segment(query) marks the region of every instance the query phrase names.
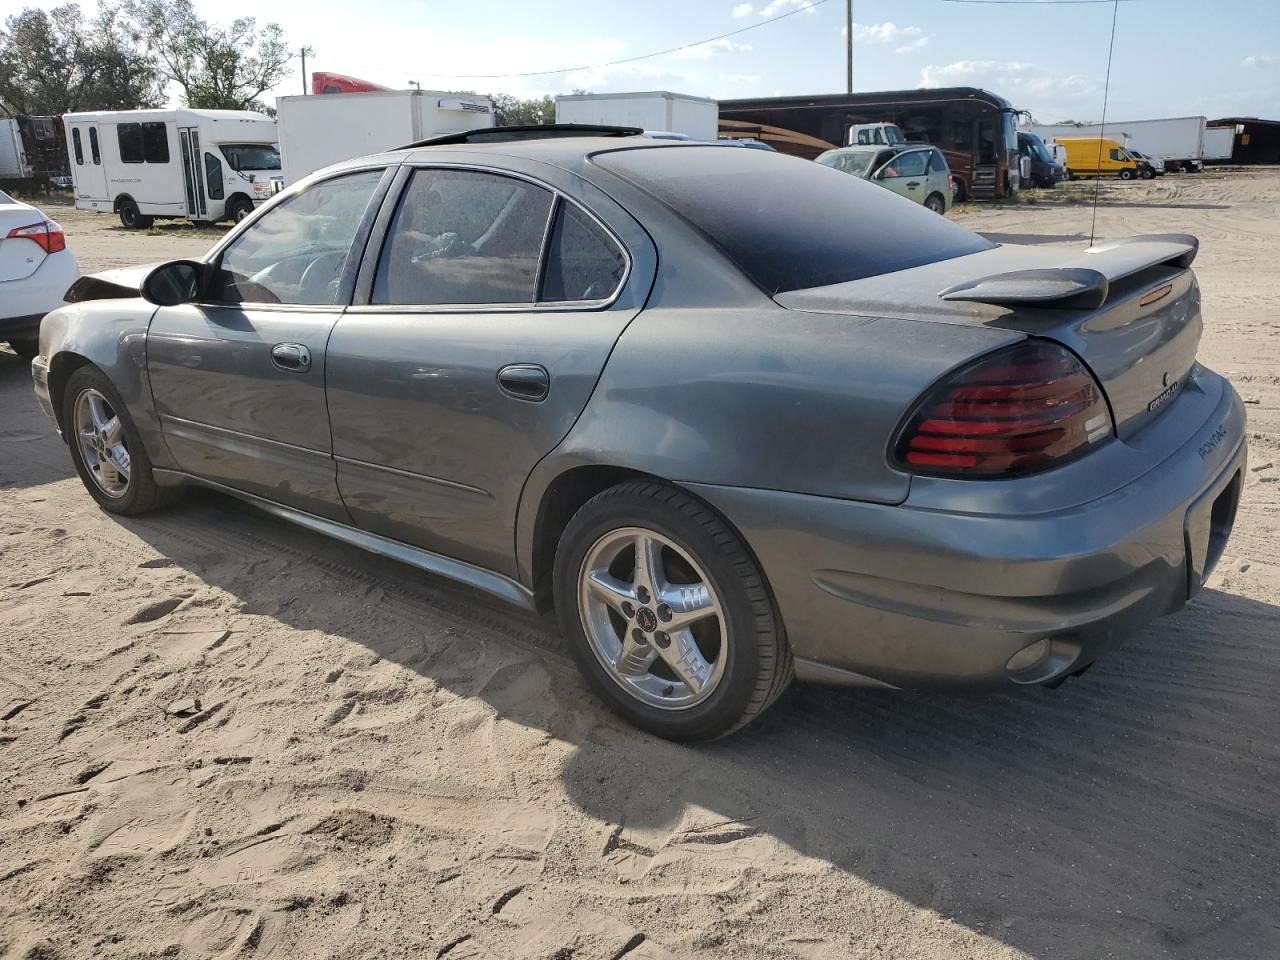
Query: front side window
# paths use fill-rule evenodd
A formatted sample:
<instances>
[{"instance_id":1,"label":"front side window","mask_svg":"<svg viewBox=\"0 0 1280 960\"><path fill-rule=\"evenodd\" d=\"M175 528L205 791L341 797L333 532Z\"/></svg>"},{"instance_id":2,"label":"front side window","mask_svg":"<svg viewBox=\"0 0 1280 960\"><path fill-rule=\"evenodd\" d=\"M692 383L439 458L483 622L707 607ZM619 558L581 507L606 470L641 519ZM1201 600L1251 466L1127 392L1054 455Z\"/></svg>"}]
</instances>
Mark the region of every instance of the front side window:
<instances>
[{"instance_id":1,"label":"front side window","mask_svg":"<svg viewBox=\"0 0 1280 960\"><path fill-rule=\"evenodd\" d=\"M444 169L417 170L404 192L384 243L373 290L372 303L413 305L534 303L540 255L554 196L547 190L519 179L487 173Z\"/></svg>"},{"instance_id":2,"label":"front side window","mask_svg":"<svg viewBox=\"0 0 1280 960\"><path fill-rule=\"evenodd\" d=\"M610 297L621 281L626 267L625 257L614 241L587 215L571 203L561 202L549 244L539 300L545 302L559 302L585 300L602 300Z\"/></svg>"},{"instance_id":3,"label":"front side window","mask_svg":"<svg viewBox=\"0 0 1280 960\"><path fill-rule=\"evenodd\" d=\"M89 132L90 149L92 160L95 165L100 165L101 161L96 127L90 127Z\"/></svg>"},{"instance_id":4,"label":"front side window","mask_svg":"<svg viewBox=\"0 0 1280 960\"><path fill-rule=\"evenodd\" d=\"M222 252L210 300L217 303L336 305L342 293L341 280L356 235L384 171L380 169L350 174L315 184L300 194L294 195L267 212L235 238Z\"/></svg>"},{"instance_id":5,"label":"front side window","mask_svg":"<svg viewBox=\"0 0 1280 960\"><path fill-rule=\"evenodd\" d=\"M73 150L75 157L75 161L77 165L83 165L84 161L81 136L79 128L73 128L72 132Z\"/></svg>"},{"instance_id":6,"label":"front side window","mask_svg":"<svg viewBox=\"0 0 1280 960\"><path fill-rule=\"evenodd\" d=\"M144 163L141 123L122 123L117 125L117 134L120 157L122 162L127 164Z\"/></svg>"},{"instance_id":7,"label":"front side window","mask_svg":"<svg viewBox=\"0 0 1280 960\"><path fill-rule=\"evenodd\" d=\"M281 159L277 147L272 144L220 144L220 148L228 163L234 171L275 171L281 169Z\"/></svg>"},{"instance_id":8,"label":"front side window","mask_svg":"<svg viewBox=\"0 0 1280 960\"><path fill-rule=\"evenodd\" d=\"M204 155L204 163L208 198L215 200L220 200L224 198L223 174L221 161L211 153L207 152Z\"/></svg>"},{"instance_id":9,"label":"front side window","mask_svg":"<svg viewBox=\"0 0 1280 960\"><path fill-rule=\"evenodd\" d=\"M882 176L888 178L924 176L926 172L926 156L924 151L914 151L899 155L885 167Z\"/></svg>"},{"instance_id":10,"label":"front side window","mask_svg":"<svg viewBox=\"0 0 1280 960\"><path fill-rule=\"evenodd\" d=\"M141 124L142 130L143 151L145 162L150 163L164 164L169 162L169 148L166 125L162 122L149 122Z\"/></svg>"}]
</instances>

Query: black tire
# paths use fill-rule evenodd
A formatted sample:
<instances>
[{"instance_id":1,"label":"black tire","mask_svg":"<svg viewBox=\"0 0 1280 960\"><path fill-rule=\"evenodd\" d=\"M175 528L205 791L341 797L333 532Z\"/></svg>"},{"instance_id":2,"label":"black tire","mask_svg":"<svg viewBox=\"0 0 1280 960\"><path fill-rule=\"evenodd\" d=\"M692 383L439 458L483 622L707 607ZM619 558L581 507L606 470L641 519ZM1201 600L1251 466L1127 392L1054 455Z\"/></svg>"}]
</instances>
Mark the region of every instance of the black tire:
<instances>
[{"instance_id":1,"label":"black tire","mask_svg":"<svg viewBox=\"0 0 1280 960\"><path fill-rule=\"evenodd\" d=\"M182 491L180 487L161 487L156 484L151 462L132 417L112 382L96 367L86 365L75 370L68 379L62 395L62 413L63 435L69 446L75 467L86 489L105 511L123 515L136 515L146 513L171 503L179 497ZM121 497L111 497L100 488L85 460L75 429L75 406L80 395L89 388L102 394L110 405L112 413L120 419L130 462L130 475L127 489Z\"/></svg>"},{"instance_id":2,"label":"black tire","mask_svg":"<svg viewBox=\"0 0 1280 960\"><path fill-rule=\"evenodd\" d=\"M1142 179L1147 180L1154 179L1156 175L1153 169L1144 169L1142 173Z\"/></svg>"},{"instance_id":3,"label":"black tire","mask_svg":"<svg viewBox=\"0 0 1280 960\"><path fill-rule=\"evenodd\" d=\"M12 338L8 340L9 347L18 357L27 360L31 360L35 358L38 353L38 336L29 336L31 337Z\"/></svg>"},{"instance_id":4,"label":"black tire","mask_svg":"<svg viewBox=\"0 0 1280 960\"><path fill-rule=\"evenodd\" d=\"M242 196L235 196L229 201L226 207L226 216L234 223L239 223L254 211L252 201Z\"/></svg>"},{"instance_id":5,"label":"black tire","mask_svg":"<svg viewBox=\"0 0 1280 960\"><path fill-rule=\"evenodd\" d=\"M966 186L963 180L956 178L954 182L953 197L953 203L962 203L966 201L968 195Z\"/></svg>"},{"instance_id":6,"label":"black tire","mask_svg":"<svg viewBox=\"0 0 1280 960\"><path fill-rule=\"evenodd\" d=\"M736 532L706 506L670 485L651 481L631 481L611 488L594 497L572 517L561 538L555 559L554 590L558 619L572 655L594 691L613 709L641 729L675 741L705 740L727 735L755 719L777 699L793 678L794 666L783 626L761 571ZM676 543L703 568L720 599L724 614L724 643L718 656L729 656L717 686L705 700L684 709L672 710L650 705L625 691L594 655L578 610L578 580L591 546L608 533L630 525L649 528Z\"/></svg>"},{"instance_id":7,"label":"black tire","mask_svg":"<svg viewBox=\"0 0 1280 960\"><path fill-rule=\"evenodd\" d=\"M126 229L135 230L150 228L154 222L154 217L141 214L135 202L130 199L125 199L119 204L118 213L122 224Z\"/></svg>"},{"instance_id":8,"label":"black tire","mask_svg":"<svg viewBox=\"0 0 1280 960\"><path fill-rule=\"evenodd\" d=\"M1128 181L1134 179L1134 172L1125 167L1119 173L1119 177L1121 180Z\"/></svg>"},{"instance_id":9,"label":"black tire","mask_svg":"<svg viewBox=\"0 0 1280 960\"><path fill-rule=\"evenodd\" d=\"M925 207L935 213L941 215L945 214L946 208L945 200L943 196L935 192L927 197L924 203Z\"/></svg>"}]
</instances>

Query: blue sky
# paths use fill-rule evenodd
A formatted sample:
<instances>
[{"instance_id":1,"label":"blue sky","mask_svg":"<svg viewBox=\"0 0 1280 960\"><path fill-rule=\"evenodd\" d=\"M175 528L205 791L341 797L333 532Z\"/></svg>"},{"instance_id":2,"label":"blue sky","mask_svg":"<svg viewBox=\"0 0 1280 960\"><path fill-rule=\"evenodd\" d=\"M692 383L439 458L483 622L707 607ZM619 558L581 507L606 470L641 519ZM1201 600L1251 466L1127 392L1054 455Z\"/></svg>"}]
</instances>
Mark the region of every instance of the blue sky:
<instances>
[{"instance_id":1,"label":"blue sky","mask_svg":"<svg viewBox=\"0 0 1280 960\"><path fill-rule=\"evenodd\" d=\"M352 74L400 88L416 79L426 88L505 92L525 96L584 88L594 91L665 89L718 98L835 92L844 88L844 0L829 0L809 11L718 42L637 63L540 76L484 78L467 75L512 73L601 64L721 34L806 5L811 0L650 0L642 4L597 0L557 0L540 4L502 0L281 0L245 6L196 0L203 14L213 20L246 14L279 21L295 45L310 44L317 54L308 67ZM854 0L855 89L868 90L954 85L985 86L1033 112L1037 120L1096 119L1101 110L1111 4L960 4L931 0ZM1120 3L1109 115L1118 120L1155 116L1244 114L1280 118L1280 0L1129 0ZM301 93L301 79L295 75L278 93ZM0 13L17 12L23 0L0 0Z\"/></svg>"}]
</instances>

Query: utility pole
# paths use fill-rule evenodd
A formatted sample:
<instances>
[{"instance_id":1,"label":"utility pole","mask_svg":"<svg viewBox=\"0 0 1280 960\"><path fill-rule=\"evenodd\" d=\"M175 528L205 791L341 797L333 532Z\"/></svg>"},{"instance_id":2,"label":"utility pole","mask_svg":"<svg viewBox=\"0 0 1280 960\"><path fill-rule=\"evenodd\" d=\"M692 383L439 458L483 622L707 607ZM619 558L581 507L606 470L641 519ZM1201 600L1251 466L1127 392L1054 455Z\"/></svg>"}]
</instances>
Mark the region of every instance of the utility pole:
<instances>
[{"instance_id":1,"label":"utility pole","mask_svg":"<svg viewBox=\"0 0 1280 960\"><path fill-rule=\"evenodd\" d=\"M303 90L304 95L309 93L306 63L308 55L314 56L314 50L308 46L304 46L300 49L301 63L301 71Z\"/></svg>"},{"instance_id":2,"label":"utility pole","mask_svg":"<svg viewBox=\"0 0 1280 960\"><path fill-rule=\"evenodd\" d=\"M852 94L853 66L853 33L852 0L846 0L846 94Z\"/></svg>"}]
</instances>

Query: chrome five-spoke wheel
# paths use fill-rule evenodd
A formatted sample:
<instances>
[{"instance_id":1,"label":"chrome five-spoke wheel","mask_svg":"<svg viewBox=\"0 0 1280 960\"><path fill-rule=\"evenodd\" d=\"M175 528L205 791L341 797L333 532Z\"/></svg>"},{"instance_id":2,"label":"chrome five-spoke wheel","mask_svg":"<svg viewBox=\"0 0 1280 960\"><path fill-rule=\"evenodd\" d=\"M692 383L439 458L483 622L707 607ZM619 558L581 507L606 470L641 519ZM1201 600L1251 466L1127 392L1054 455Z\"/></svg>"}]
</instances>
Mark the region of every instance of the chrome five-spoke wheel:
<instances>
[{"instance_id":1,"label":"chrome five-spoke wheel","mask_svg":"<svg viewBox=\"0 0 1280 960\"><path fill-rule=\"evenodd\" d=\"M725 617L713 583L693 558L670 539L654 531L636 526L613 530L598 539L586 553L579 575L578 592L579 613L590 648L610 677L629 694L643 702L663 709L678 710L695 706L712 694L723 677L726 660Z\"/></svg>"},{"instance_id":2,"label":"chrome five-spoke wheel","mask_svg":"<svg viewBox=\"0 0 1280 960\"><path fill-rule=\"evenodd\" d=\"M124 498L129 489L131 462L122 422L105 396L95 388L85 388L77 396L74 408L74 430L84 464L90 476L101 491L110 498Z\"/></svg>"}]
</instances>

